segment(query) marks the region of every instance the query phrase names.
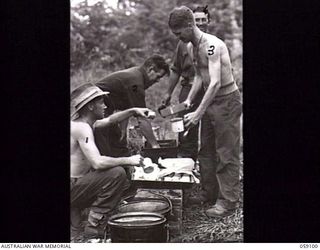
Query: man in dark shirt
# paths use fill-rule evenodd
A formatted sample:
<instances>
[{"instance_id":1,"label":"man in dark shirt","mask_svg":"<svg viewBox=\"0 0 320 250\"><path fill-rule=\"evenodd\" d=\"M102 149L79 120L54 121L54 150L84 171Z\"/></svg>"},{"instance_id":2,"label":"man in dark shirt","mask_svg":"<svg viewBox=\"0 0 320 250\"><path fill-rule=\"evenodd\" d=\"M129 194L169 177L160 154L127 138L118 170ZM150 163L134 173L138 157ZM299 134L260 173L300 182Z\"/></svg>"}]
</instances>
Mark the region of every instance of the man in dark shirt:
<instances>
[{"instance_id":1,"label":"man in dark shirt","mask_svg":"<svg viewBox=\"0 0 320 250\"><path fill-rule=\"evenodd\" d=\"M113 110L124 110L133 107L146 107L145 98L145 90L160 80L163 76L170 74L169 67L162 56L158 55L153 55L144 61L143 65L115 72L97 81L96 85L104 91L110 92L107 102L109 105L113 106ZM127 134L126 132L128 121L127 120L117 127L113 126L103 130L96 130L95 133L96 143L102 155L109 155L114 157L123 156L129 156L130 153L127 147ZM142 133L152 148L157 148L159 145L153 133L151 124L149 120L145 118L138 117L139 125Z\"/></svg>"}]
</instances>

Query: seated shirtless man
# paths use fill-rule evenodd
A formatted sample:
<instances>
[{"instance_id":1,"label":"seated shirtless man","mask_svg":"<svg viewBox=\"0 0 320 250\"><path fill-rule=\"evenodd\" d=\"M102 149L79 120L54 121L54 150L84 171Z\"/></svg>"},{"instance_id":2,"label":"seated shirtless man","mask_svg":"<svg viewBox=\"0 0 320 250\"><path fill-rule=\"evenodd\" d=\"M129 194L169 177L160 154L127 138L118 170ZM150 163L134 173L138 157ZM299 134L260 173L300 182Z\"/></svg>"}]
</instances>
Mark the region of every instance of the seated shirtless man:
<instances>
[{"instance_id":1,"label":"seated shirtless man","mask_svg":"<svg viewBox=\"0 0 320 250\"><path fill-rule=\"evenodd\" d=\"M93 129L116 123L126 119L133 115L145 117L150 110L146 108L133 108L122 111L103 119L106 107L103 100L103 96L108 93L91 84L85 84L75 89L71 94L71 106L73 107L71 125L71 163L70 167L71 181L71 238L82 231L81 222L81 210L84 208L90 208L88 219L88 224L85 228L85 233L89 236L102 236L108 217L120 200L124 191L130 186L124 168L129 166L138 165L144 159L139 155L135 155L128 157L115 157L102 156L99 152L95 143L93 133Z\"/></svg>"}]
</instances>

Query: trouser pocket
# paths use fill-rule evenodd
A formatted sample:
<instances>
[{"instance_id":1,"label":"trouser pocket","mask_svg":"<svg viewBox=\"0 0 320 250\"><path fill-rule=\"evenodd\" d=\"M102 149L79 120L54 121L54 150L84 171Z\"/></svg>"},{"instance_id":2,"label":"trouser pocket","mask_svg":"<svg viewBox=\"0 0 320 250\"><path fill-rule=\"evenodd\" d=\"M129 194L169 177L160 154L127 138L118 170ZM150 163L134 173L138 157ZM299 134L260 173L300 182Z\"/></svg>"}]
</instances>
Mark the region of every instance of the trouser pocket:
<instances>
[{"instance_id":1,"label":"trouser pocket","mask_svg":"<svg viewBox=\"0 0 320 250\"><path fill-rule=\"evenodd\" d=\"M234 116L235 117L239 117L241 115L242 111L242 100L240 92L238 90L231 94L231 95L229 99L227 104L228 112Z\"/></svg>"}]
</instances>

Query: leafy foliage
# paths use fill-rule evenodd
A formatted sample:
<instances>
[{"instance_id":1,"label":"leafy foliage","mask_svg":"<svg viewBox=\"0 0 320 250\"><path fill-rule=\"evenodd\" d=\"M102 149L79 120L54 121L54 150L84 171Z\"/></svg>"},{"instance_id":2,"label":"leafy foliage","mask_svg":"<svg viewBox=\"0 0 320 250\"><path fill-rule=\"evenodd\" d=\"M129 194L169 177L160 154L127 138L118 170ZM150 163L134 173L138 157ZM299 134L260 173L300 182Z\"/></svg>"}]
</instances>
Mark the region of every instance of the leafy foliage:
<instances>
[{"instance_id":1,"label":"leafy foliage","mask_svg":"<svg viewBox=\"0 0 320 250\"><path fill-rule=\"evenodd\" d=\"M170 11L176 6L183 5L193 8L197 5L208 5L211 16L211 21L208 32L216 35L224 40L229 48L234 69L234 74L238 84L242 87L242 0L226 0L196 1L184 0L164 0L160 1L142 0L118 0L116 9L111 7L108 0L102 0L93 5L88 5L88 1L84 0L71 8L71 56L71 89L84 82L94 80L112 72L141 64L145 58L155 53L163 55L170 64L173 57L176 45L178 41L171 32L167 24ZM167 83L166 79L162 79L159 83L151 87L147 92L146 100L148 107L155 109L160 105L162 93L166 90Z\"/></svg>"}]
</instances>

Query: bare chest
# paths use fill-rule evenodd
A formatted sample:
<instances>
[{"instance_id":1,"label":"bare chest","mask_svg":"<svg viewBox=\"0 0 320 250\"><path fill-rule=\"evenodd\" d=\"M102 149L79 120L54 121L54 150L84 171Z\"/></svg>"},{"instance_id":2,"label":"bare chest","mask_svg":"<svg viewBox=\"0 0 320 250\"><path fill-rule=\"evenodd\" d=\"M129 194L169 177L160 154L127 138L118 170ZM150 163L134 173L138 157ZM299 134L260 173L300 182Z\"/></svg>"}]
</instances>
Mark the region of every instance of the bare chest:
<instances>
[{"instance_id":1,"label":"bare chest","mask_svg":"<svg viewBox=\"0 0 320 250\"><path fill-rule=\"evenodd\" d=\"M71 147L70 154L71 152L70 163L70 173L71 177L81 177L87 173L90 169L90 164L80 148L75 145L71 143Z\"/></svg>"},{"instance_id":2,"label":"bare chest","mask_svg":"<svg viewBox=\"0 0 320 250\"><path fill-rule=\"evenodd\" d=\"M208 49L206 44L202 44L197 47L196 46L192 46L189 51L190 51L190 55L192 59L192 61L198 73L201 77L202 78L202 82L206 83L210 82L209 72L208 65L209 64L208 57Z\"/></svg>"}]
</instances>

